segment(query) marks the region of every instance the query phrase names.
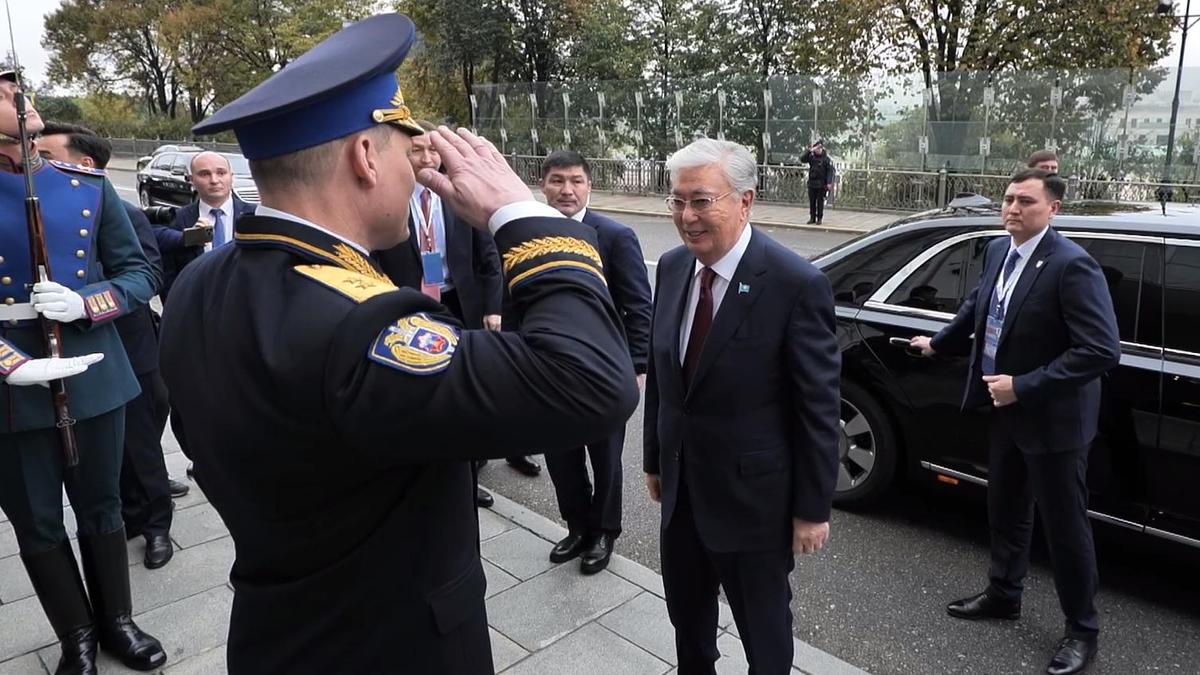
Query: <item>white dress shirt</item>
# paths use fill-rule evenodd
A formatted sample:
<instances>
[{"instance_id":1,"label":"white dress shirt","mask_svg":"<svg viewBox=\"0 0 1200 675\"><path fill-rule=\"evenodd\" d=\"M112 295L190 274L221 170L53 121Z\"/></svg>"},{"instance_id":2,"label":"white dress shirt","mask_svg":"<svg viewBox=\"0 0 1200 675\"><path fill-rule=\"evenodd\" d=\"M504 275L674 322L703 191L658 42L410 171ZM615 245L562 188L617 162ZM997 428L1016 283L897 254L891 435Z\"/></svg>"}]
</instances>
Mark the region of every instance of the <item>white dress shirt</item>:
<instances>
[{"instance_id":1,"label":"white dress shirt","mask_svg":"<svg viewBox=\"0 0 1200 675\"><path fill-rule=\"evenodd\" d=\"M1049 225L1040 232L1019 246L1015 246L1010 236L1010 245L1005 254L1005 259L1001 263L1001 272L997 279L996 289L997 297L1001 297L1005 313L1007 313L1008 305L1015 287L1025 267L1048 230ZM1010 279L1005 279L1003 273L1003 266L1014 247L1020 254Z\"/></svg>"},{"instance_id":2,"label":"white dress shirt","mask_svg":"<svg viewBox=\"0 0 1200 675\"><path fill-rule=\"evenodd\" d=\"M750 242L753 228L747 223L733 248L711 266L715 275L712 284L713 308L713 319L717 315L724 296ZM698 259L695 263L687 301L681 324L679 349L681 365L686 355L688 341L699 298L700 284L700 274L704 266Z\"/></svg>"},{"instance_id":3,"label":"white dress shirt","mask_svg":"<svg viewBox=\"0 0 1200 675\"><path fill-rule=\"evenodd\" d=\"M444 282L440 287L444 291L453 287L447 260L447 244L444 213L440 197L434 192L418 183L410 200L410 208L416 228L412 235L417 237L418 250L422 252L421 243L422 231L426 224L423 210L421 206L421 195L423 191L428 191L430 195L430 215L433 222L431 229L435 242L434 250L441 254L442 270Z\"/></svg>"},{"instance_id":4,"label":"white dress shirt","mask_svg":"<svg viewBox=\"0 0 1200 675\"><path fill-rule=\"evenodd\" d=\"M223 212L223 222L227 239L225 243L233 242L233 225L234 221L233 204L233 197L231 193L224 203L218 207L213 207L201 200L199 202L199 217L206 220L211 224L215 224L216 220L212 213L215 209ZM204 252L212 251L213 246L213 242L207 242L204 246Z\"/></svg>"},{"instance_id":5,"label":"white dress shirt","mask_svg":"<svg viewBox=\"0 0 1200 675\"><path fill-rule=\"evenodd\" d=\"M369 256L369 252L365 247L319 225L289 213L262 205L256 207L255 215L276 218L293 222L312 228L349 245L365 256Z\"/></svg>"}]
</instances>

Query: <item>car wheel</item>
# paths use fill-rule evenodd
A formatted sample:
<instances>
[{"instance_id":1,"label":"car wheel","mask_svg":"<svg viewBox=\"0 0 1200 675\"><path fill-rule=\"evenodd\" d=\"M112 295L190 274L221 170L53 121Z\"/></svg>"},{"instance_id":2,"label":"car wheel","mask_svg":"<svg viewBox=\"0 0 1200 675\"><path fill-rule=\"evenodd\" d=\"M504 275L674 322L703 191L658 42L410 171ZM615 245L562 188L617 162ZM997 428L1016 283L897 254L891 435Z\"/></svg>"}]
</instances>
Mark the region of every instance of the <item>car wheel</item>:
<instances>
[{"instance_id":1,"label":"car wheel","mask_svg":"<svg viewBox=\"0 0 1200 675\"><path fill-rule=\"evenodd\" d=\"M838 471L834 500L838 505L867 505L881 498L891 485L895 473L899 452L895 434L890 421L877 401L858 385L843 381L841 385L841 401L840 420L842 433L839 440Z\"/></svg>"},{"instance_id":2,"label":"car wheel","mask_svg":"<svg viewBox=\"0 0 1200 675\"><path fill-rule=\"evenodd\" d=\"M139 189L139 198L140 204L142 208L148 208L153 205L150 198L147 188L143 187Z\"/></svg>"}]
</instances>

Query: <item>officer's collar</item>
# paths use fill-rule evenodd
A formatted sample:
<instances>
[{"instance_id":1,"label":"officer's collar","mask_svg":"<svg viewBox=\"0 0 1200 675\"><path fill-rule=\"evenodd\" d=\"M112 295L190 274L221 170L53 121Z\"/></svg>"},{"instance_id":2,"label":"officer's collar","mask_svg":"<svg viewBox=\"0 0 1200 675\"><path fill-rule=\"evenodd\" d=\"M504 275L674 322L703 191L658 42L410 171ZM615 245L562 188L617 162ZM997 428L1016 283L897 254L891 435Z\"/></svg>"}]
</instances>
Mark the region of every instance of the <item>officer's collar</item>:
<instances>
[{"instance_id":1,"label":"officer's collar","mask_svg":"<svg viewBox=\"0 0 1200 675\"><path fill-rule=\"evenodd\" d=\"M373 259L363 254L350 245L327 233L301 223L280 218L255 215L245 215L238 218L234 236L237 246L249 248L273 248L286 250L312 263L338 266L383 281L389 281Z\"/></svg>"},{"instance_id":2,"label":"officer's collar","mask_svg":"<svg viewBox=\"0 0 1200 675\"><path fill-rule=\"evenodd\" d=\"M0 154L0 172L14 174L24 174L24 169L21 160L15 160L6 154ZM43 158L35 152L30 156L31 162L32 172L36 172L43 167Z\"/></svg>"}]
</instances>

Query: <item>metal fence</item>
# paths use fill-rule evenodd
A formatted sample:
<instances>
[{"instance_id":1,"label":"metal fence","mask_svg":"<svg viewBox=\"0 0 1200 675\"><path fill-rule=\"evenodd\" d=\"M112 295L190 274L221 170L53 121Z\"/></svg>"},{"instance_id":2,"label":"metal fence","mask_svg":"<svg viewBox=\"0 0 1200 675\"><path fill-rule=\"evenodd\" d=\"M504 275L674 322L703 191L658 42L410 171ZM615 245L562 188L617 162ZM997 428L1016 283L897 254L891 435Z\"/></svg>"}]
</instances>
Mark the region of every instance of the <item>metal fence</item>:
<instances>
[{"instance_id":1,"label":"metal fence","mask_svg":"<svg viewBox=\"0 0 1200 675\"><path fill-rule=\"evenodd\" d=\"M836 185L830 196L831 203L845 209L898 211L918 211L943 207L959 193L973 193L999 201L1009 183L1009 176L962 173L895 170L887 169L847 169L839 173ZM611 192L644 195L667 195L670 189L669 176L663 160L613 159L590 159L593 189ZM1159 189L1169 189L1168 202L1200 203L1200 185L1191 184L1085 179L1071 176L1068 180L1067 200L1092 199L1147 202L1160 200ZM758 165L758 199L765 202L807 204L807 167ZM539 181L542 157L527 155L509 155L508 159L515 172L529 185Z\"/></svg>"},{"instance_id":2,"label":"metal fence","mask_svg":"<svg viewBox=\"0 0 1200 675\"><path fill-rule=\"evenodd\" d=\"M113 154L117 156L134 157L140 157L152 154L154 150L164 145L188 145L218 152L240 153L240 149L237 144L223 143L212 141L188 141L153 139L119 138L109 138Z\"/></svg>"}]
</instances>

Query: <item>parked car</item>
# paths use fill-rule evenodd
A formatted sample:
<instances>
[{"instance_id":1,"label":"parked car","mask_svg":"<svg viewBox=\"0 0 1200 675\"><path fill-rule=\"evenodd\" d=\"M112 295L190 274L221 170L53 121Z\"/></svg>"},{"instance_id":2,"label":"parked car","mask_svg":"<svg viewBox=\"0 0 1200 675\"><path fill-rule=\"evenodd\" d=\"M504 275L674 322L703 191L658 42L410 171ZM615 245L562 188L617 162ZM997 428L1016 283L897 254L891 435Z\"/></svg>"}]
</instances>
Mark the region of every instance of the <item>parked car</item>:
<instances>
[{"instance_id":1,"label":"parked car","mask_svg":"<svg viewBox=\"0 0 1200 675\"><path fill-rule=\"evenodd\" d=\"M196 193L190 181L190 165L192 158L201 151L164 152L155 156L149 164L136 174L138 195L142 207L157 206L184 206L196 200ZM234 153L220 153L229 160L233 175L233 192L244 201L257 204L259 200L258 191L249 170L248 162L242 155Z\"/></svg>"},{"instance_id":2,"label":"parked car","mask_svg":"<svg viewBox=\"0 0 1200 675\"><path fill-rule=\"evenodd\" d=\"M950 208L909 217L848 242L819 256L814 262L829 276L835 293L838 333L843 355L841 462L835 500L842 504L868 503L882 498L895 477L905 476L954 486L987 485L988 423L985 411L959 412L967 369L967 358L921 357L907 347L912 335L933 335L948 323L980 277L983 251L993 237L1004 236L998 206L976 198L952 202ZM1103 378L1100 434L1091 448L1089 465L1090 515L1099 521L1200 548L1200 206L1145 204L1081 202L1064 206L1052 226L1087 250L1098 261L1108 281L1118 321L1122 352L1119 366Z\"/></svg>"},{"instance_id":3,"label":"parked car","mask_svg":"<svg viewBox=\"0 0 1200 675\"><path fill-rule=\"evenodd\" d=\"M150 155L140 157L137 161L136 169L140 171L153 160L154 157L165 152L177 152L198 151L203 150L197 146L191 145L181 145L167 144L158 146Z\"/></svg>"}]
</instances>

